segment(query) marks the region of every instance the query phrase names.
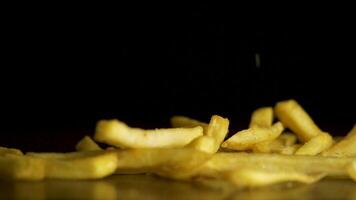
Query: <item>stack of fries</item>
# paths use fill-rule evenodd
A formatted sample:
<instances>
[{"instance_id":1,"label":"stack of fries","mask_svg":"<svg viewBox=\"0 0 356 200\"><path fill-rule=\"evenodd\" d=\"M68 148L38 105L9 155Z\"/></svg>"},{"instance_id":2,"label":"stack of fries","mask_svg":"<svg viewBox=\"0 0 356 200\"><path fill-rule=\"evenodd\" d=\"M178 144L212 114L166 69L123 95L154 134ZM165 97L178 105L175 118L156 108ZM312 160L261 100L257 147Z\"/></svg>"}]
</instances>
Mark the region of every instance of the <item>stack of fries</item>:
<instances>
[{"instance_id":1,"label":"stack of fries","mask_svg":"<svg viewBox=\"0 0 356 200\"><path fill-rule=\"evenodd\" d=\"M313 183L325 177L350 178L356 181L356 124L345 137L336 140L328 133L321 130L303 108L294 100L278 102L274 107L262 107L252 113L251 120L248 128L240 131L225 140L229 130L229 120L214 114L209 123L201 122L197 120L182 116L175 116L171 118L172 128L148 130L133 128L118 120L102 120L97 123L96 131L93 138L86 136L75 145L77 152L63 153L36 153L30 152L23 154L20 150L0 147L0 179L21 180L40 180L48 178L63 179L98 179L114 174L153 174L164 177L180 180L223 179L241 187L256 187L285 182ZM99 147L100 142L112 146L106 149Z\"/></svg>"}]
</instances>

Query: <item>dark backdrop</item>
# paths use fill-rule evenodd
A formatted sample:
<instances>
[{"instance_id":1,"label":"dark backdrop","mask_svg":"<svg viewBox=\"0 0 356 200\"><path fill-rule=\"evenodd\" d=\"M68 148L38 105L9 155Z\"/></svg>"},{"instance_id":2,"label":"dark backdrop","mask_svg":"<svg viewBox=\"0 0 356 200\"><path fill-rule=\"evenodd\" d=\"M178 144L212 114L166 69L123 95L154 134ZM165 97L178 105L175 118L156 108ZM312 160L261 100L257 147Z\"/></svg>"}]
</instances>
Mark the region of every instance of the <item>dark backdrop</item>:
<instances>
[{"instance_id":1,"label":"dark backdrop","mask_svg":"<svg viewBox=\"0 0 356 200\"><path fill-rule=\"evenodd\" d=\"M341 15L337 18L324 16L304 20L282 16L269 17L269 13L254 18L253 14L241 15L239 10L228 5L203 5L175 6L163 8L152 5L145 7L121 7L116 11L72 9L19 12L8 15L5 19L2 42L3 55L1 74L1 132L0 146L11 146L31 150L63 151L72 150L76 141L85 134L92 134L97 120L107 118L118 118L133 126L148 128L169 126L169 117L176 114L188 116L207 121L213 113L230 118L232 132L246 127L252 110L262 106L272 106L278 101L293 98L299 101L321 128L335 135L345 134L355 123L355 88L354 57L355 33L347 22L348 17ZM255 54L260 55L261 66L256 66Z\"/></svg>"}]
</instances>

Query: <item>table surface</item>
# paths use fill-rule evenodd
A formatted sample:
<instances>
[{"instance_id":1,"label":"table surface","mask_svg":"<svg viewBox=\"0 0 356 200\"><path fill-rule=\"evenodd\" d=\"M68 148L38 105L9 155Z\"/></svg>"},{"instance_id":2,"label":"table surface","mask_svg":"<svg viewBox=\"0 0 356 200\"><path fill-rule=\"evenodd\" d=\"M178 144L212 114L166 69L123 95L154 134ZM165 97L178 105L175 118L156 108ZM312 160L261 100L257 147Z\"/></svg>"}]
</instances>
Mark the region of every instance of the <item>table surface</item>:
<instances>
[{"instance_id":1,"label":"table surface","mask_svg":"<svg viewBox=\"0 0 356 200\"><path fill-rule=\"evenodd\" d=\"M98 180L83 181L65 180L50 180L35 182L18 181L12 182L0 181L0 199L102 199L142 199L149 200L153 199L157 200L164 199L191 199L197 200L201 199L208 200L218 200L227 199L231 200L260 199L304 199L302 200L311 199L356 199L356 183L350 180L336 179L326 179L312 185L296 184L288 184L278 185L254 189L240 189L233 186L226 182L213 180L193 182L174 181L149 175L115 175L104 179Z\"/></svg>"}]
</instances>

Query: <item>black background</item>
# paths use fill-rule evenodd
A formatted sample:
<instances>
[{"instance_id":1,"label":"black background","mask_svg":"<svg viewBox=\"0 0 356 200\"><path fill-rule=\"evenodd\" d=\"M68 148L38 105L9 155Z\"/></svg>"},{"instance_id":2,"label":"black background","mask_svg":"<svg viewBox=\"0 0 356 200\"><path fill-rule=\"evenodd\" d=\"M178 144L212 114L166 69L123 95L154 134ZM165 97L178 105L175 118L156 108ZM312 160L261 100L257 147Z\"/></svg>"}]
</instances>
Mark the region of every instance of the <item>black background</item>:
<instances>
[{"instance_id":1,"label":"black background","mask_svg":"<svg viewBox=\"0 0 356 200\"><path fill-rule=\"evenodd\" d=\"M336 135L344 135L355 124L355 74L353 70L355 61L355 32L349 22L351 18L345 15L318 15L314 18L300 19L301 12L290 18L285 15L270 17L272 13L263 13L257 17L255 13L241 14L242 8L212 4L178 5L164 7L156 5L120 7L116 11L81 7L61 9L52 8L12 12L4 18L2 43L1 96L1 132L0 146L10 146L30 150L62 151L73 150L73 144L85 134L92 134L97 120L107 118L118 118L133 126L148 128L169 127L169 116L180 114L207 121L213 113L230 118L232 132L247 127L251 111L262 106L272 106L278 101L294 98L304 107L322 129ZM261 67L256 67L255 53L261 56Z\"/></svg>"}]
</instances>

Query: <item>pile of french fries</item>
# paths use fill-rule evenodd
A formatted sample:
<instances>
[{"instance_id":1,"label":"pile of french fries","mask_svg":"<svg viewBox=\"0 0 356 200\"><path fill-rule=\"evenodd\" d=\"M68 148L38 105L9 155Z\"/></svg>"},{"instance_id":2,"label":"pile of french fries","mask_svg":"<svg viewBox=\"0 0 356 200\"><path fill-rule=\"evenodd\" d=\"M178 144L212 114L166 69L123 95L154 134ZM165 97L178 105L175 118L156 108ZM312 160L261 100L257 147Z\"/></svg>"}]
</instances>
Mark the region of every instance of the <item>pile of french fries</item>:
<instances>
[{"instance_id":1,"label":"pile of french fries","mask_svg":"<svg viewBox=\"0 0 356 200\"><path fill-rule=\"evenodd\" d=\"M41 180L49 178L62 179L98 179L114 174L153 174L171 179L182 180L224 179L240 187L256 187L285 182L313 183L325 177L350 178L356 181L356 124L345 137L335 139L328 133L321 130L303 108L294 100L279 101L274 107L265 107L255 110L252 114L250 123L247 129L239 131L225 140L229 131L229 120L217 115L213 115L209 123L203 122L183 116L172 116L171 121L172 128L146 130L138 128L133 128L118 120L102 120L98 122L93 138L86 136L76 144L76 152L64 153L40 153L28 152L24 154L18 149L0 147L0 179L17 180ZM106 149L100 148L101 143L109 145Z\"/></svg>"}]
</instances>

